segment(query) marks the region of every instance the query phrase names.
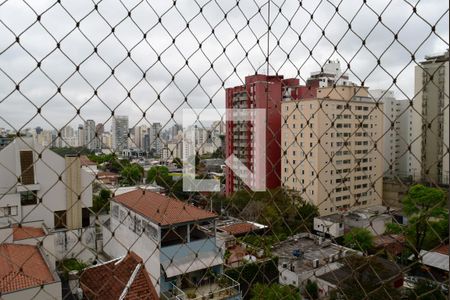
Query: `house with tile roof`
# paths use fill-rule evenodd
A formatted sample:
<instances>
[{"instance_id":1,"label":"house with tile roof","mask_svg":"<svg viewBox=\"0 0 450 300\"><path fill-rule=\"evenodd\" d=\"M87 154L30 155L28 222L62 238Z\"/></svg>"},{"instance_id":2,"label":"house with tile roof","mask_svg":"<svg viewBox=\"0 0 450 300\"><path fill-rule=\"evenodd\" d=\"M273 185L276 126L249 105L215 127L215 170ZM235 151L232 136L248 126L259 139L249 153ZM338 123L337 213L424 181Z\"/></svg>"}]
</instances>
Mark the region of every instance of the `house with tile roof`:
<instances>
[{"instance_id":1,"label":"house with tile roof","mask_svg":"<svg viewBox=\"0 0 450 300\"><path fill-rule=\"evenodd\" d=\"M99 300L103 299L108 300L113 299L138 300L155 300L159 299L155 289L144 264L143 260L135 252L129 252L126 256L118 258L112 260L98 265L94 265L85 269L81 274L79 281L80 287L83 293L83 297L92 300Z\"/></svg>"},{"instance_id":2,"label":"house with tile roof","mask_svg":"<svg viewBox=\"0 0 450 300\"><path fill-rule=\"evenodd\" d=\"M62 294L61 283L57 274L51 269L42 252L37 246L4 243L0 245L0 298L5 300L22 299L35 299L39 300L50 299L62 299Z\"/></svg>"},{"instance_id":3,"label":"house with tile roof","mask_svg":"<svg viewBox=\"0 0 450 300\"><path fill-rule=\"evenodd\" d=\"M200 298L205 296L217 299L241 299L239 284L223 274L223 251L216 238L215 222L217 215L181 201L153 192L143 189L138 189L115 196L111 201L110 218L103 226L103 251L110 256L115 258L123 256L132 251L142 258L146 269L159 296L163 299L171 299L176 296L181 297ZM211 226L213 230L203 229Z\"/></svg>"},{"instance_id":4,"label":"house with tile roof","mask_svg":"<svg viewBox=\"0 0 450 300\"><path fill-rule=\"evenodd\" d=\"M0 151L0 243L9 243L35 245L41 244L51 264L54 265L55 261L74 256L84 261L94 260L95 256L96 236L94 223L90 220L90 207L92 207L92 184L96 177L84 169L80 156L70 156L62 157L56 153L36 143L30 138L21 137L15 139Z\"/></svg>"}]
</instances>

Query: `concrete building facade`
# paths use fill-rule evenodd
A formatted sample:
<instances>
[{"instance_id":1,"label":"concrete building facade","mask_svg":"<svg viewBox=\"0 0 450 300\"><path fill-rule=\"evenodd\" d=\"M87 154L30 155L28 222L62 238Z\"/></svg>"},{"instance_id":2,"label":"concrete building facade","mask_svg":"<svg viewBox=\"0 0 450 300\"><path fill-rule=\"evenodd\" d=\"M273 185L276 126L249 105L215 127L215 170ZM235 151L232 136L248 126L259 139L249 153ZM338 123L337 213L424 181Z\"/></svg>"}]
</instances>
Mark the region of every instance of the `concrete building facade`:
<instances>
[{"instance_id":1,"label":"concrete building facade","mask_svg":"<svg viewBox=\"0 0 450 300\"><path fill-rule=\"evenodd\" d=\"M449 76L449 51L443 54L426 56L424 61L415 67L415 87L413 103L414 112L412 120L413 132L412 153L416 159L412 159L412 166L413 177L417 180L434 184L449 184Z\"/></svg>"},{"instance_id":2,"label":"concrete building facade","mask_svg":"<svg viewBox=\"0 0 450 300\"><path fill-rule=\"evenodd\" d=\"M280 146L281 134L280 130L281 120L281 102L285 93L290 95L291 91L290 87L294 88L298 84L298 80L284 80L282 76L253 75L245 78L245 85L228 88L226 90L226 109L266 109L266 143L265 147L266 159L266 187L269 189L280 187ZM252 126L249 122L233 122L233 120L227 119L226 130L226 146L225 153L228 158L232 153L251 171L253 171L253 165L255 149ZM238 190L245 188L245 185L239 177L235 175L228 167L226 170L226 194L230 194Z\"/></svg>"},{"instance_id":3,"label":"concrete building facade","mask_svg":"<svg viewBox=\"0 0 450 300\"><path fill-rule=\"evenodd\" d=\"M125 149L128 147L128 127L129 125L128 116L114 116L112 119L112 127L111 131L112 139L112 150L117 152L120 153Z\"/></svg>"},{"instance_id":4,"label":"concrete building facade","mask_svg":"<svg viewBox=\"0 0 450 300\"><path fill-rule=\"evenodd\" d=\"M286 189L299 192L304 200L318 206L321 215L331 214L338 211L344 211L355 206L363 207L367 206L380 205L382 201L382 187L383 165L382 157L383 145L382 133L383 129L382 104L375 102L368 94L368 89L364 87L348 86L337 86L336 88L326 87L317 89L317 97L308 99L283 101L282 106L281 153L282 153L281 174L282 184Z\"/></svg>"},{"instance_id":5,"label":"concrete building facade","mask_svg":"<svg viewBox=\"0 0 450 300\"><path fill-rule=\"evenodd\" d=\"M42 222L50 229L59 228L73 229L82 227L83 217L89 224L89 212L87 208L92 207L92 189L91 184L94 179L93 175L81 169L79 157L69 157L63 158L51 151L35 143L30 139L17 138L0 152L0 201L0 210L4 213L0 214L0 226L8 226L19 223Z\"/></svg>"}]
</instances>

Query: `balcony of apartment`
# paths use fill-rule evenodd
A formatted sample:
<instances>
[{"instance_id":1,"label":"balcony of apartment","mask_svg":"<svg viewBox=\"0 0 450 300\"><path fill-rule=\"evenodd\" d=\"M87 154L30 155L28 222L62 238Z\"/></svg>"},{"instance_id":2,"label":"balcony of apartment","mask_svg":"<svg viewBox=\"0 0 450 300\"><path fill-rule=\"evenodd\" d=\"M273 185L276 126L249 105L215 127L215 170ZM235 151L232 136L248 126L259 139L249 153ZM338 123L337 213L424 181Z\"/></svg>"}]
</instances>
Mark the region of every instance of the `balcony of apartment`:
<instances>
[{"instance_id":1,"label":"balcony of apartment","mask_svg":"<svg viewBox=\"0 0 450 300\"><path fill-rule=\"evenodd\" d=\"M239 283L223 273L219 275L213 275L204 278L198 282L193 282L189 280L186 280L178 286L171 282L169 289L161 293L160 298L163 300L183 300L187 299L198 300L204 300L208 299L215 300L237 300L242 299Z\"/></svg>"},{"instance_id":2,"label":"balcony of apartment","mask_svg":"<svg viewBox=\"0 0 450 300\"><path fill-rule=\"evenodd\" d=\"M165 273L168 278L174 278L181 275L219 266L223 265L223 253L217 243L214 233L214 221L210 221L211 224L197 224L193 223L189 224L185 224L170 228L162 229L161 234L160 257L161 265ZM212 230L208 231L203 226L209 225Z\"/></svg>"}]
</instances>

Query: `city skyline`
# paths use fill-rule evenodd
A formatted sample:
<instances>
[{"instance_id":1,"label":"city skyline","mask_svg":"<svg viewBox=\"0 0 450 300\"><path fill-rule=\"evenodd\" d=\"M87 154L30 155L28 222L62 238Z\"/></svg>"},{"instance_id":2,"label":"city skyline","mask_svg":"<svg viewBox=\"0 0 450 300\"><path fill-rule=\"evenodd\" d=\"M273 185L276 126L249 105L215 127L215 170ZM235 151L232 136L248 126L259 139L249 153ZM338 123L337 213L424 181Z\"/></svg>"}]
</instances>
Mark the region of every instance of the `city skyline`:
<instances>
[{"instance_id":1,"label":"city skyline","mask_svg":"<svg viewBox=\"0 0 450 300\"><path fill-rule=\"evenodd\" d=\"M168 32L161 31L159 27L149 31L145 37L161 41L150 47L148 42L132 23L115 21L118 29L114 32L124 45L113 38L103 20L96 15L80 22L80 27L71 32L72 25L62 12L54 11L51 19L44 14L42 23L61 40L61 49L73 62L64 57L59 50L46 57L42 56L56 45L43 28L34 25L34 35L24 34L20 39L20 46L14 46L9 33L0 28L0 34L5 34L5 43L0 45L0 66L5 73L0 74L1 127L47 126L47 121L59 128L67 123L78 124L90 118L105 124L110 119L112 110L117 115L129 114L131 127L142 121L164 123L186 105L186 100L192 107L202 108L212 104L223 109L224 88L241 84L244 77L255 72L267 74L266 53L256 42L266 45L267 37L262 30L265 25L262 15L267 12L267 4L242 3L242 11L257 14L248 25L242 21L248 16L233 8L227 15L233 25L221 24L216 21L231 4L223 3L224 8L216 4L207 5L204 15L208 23L218 25L213 35L211 25L204 21L193 22L189 28L199 38L203 45L200 52L199 42L184 32L176 41L183 52L170 45L176 35L184 30L182 21L176 21L173 13L161 18ZM317 71L329 59L339 59L352 81L376 89L393 90L397 99L410 98L414 95L414 65L427 55L446 50L448 43L448 18L443 18L435 9L436 1L418 2L416 8L423 20L415 16L409 18L400 12L413 9L407 3L390 3L389 10L382 10L389 2L381 0L371 4L372 11L365 9L360 11L348 1L340 2L340 10L346 17L358 13L351 31L341 17L335 17L333 3L317 4L313 1L303 1L302 9L289 11L298 4L287 0L282 11L286 18L278 17L273 20L269 42L270 62L268 66L270 75L283 74L287 77L295 77L304 83L311 72ZM0 12L3 22L14 32L19 32L36 19L28 7L7 2ZM139 10L133 10L131 15L139 26L149 28L153 17L145 18L146 5L141 5ZM81 2L67 6L80 18L87 12L82 6L94 7L92 3ZM109 15L115 6L119 13L124 11L114 3L103 2L97 9ZM181 3L176 5L184 13L191 14L198 10L198 6ZM312 14L324 31L330 42L321 37L318 27L308 22ZM429 30L426 22L438 25L439 32L428 37ZM235 32L239 32L239 40L244 41L241 45L231 42L235 37ZM155 11L164 11L165 4L155 4ZM401 30L397 37L382 25L387 24L392 31ZM289 19L291 31L281 31L287 23ZM379 23L376 13L382 13L383 24ZM43 9L51 2L43 2L38 10ZM9 11L19 14L20 18L13 18ZM253 29L256 35L245 29L247 25ZM92 52L97 44L98 54ZM224 43L216 38L219 33ZM31 53L35 58L30 57L24 49ZM81 64L76 73L76 64ZM274 2L272 9L278 8ZM40 67L35 67L41 59ZM297 38L300 31L302 39ZM118 56L124 56L123 62ZM332 46L337 43L337 50Z\"/></svg>"}]
</instances>

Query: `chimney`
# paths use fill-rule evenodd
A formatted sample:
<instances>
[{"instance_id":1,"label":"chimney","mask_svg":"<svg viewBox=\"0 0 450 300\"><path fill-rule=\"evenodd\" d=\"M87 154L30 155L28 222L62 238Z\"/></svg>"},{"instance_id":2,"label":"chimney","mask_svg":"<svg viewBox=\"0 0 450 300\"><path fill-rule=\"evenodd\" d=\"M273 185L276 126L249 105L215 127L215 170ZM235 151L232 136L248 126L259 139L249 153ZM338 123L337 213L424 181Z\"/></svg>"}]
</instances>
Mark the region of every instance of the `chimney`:
<instances>
[{"instance_id":1,"label":"chimney","mask_svg":"<svg viewBox=\"0 0 450 300\"><path fill-rule=\"evenodd\" d=\"M81 196L81 167L80 158L75 156L66 156L65 161L66 171L65 169L66 177L66 225L67 229L76 229L82 227L82 208L81 197L79 200L79 196Z\"/></svg>"}]
</instances>

